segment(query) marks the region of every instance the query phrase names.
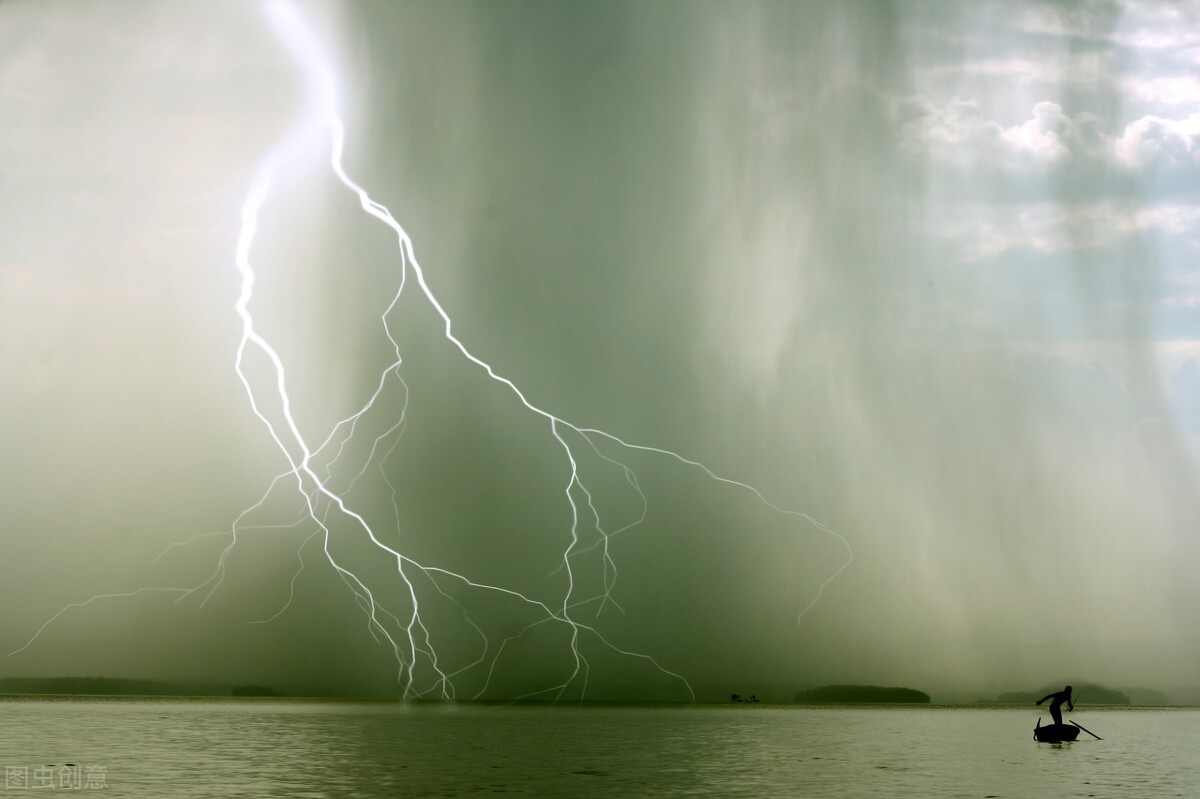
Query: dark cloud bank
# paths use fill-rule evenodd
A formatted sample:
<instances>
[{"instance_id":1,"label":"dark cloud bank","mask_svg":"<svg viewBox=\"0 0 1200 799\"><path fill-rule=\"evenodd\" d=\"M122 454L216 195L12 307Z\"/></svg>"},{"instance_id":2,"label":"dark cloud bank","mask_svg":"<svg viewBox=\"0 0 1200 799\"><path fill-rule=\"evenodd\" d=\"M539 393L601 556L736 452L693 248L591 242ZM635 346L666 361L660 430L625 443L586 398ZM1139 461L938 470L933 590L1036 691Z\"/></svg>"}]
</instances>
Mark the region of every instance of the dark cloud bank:
<instances>
[{"instance_id":1,"label":"dark cloud bank","mask_svg":"<svg viewBox=\"0 0 1200 799\"><path fill-rule=\"evenodd\" d=\"M789 699L798 689L831 682L912 685L935 697L994 695L1069 674L1110 684L1170 690L1190 684L1197 647L1194 516L1196 427L1180 409L1200 397L1187 316L1172 302L1188 285L1179 254L1193 226L1168 182L1160 184L1129 155L1058 161L1040 149L1053 99L1077 142L1088 111L1114 148L1124 126L1150 113L1131 104L1121 66L1140 23L1117 6L1020 6L998 36L983 36L998 6L929 3L392 3L307 8L328 35L346 86L347 167L406 227L458 336L523 390L530 401L580 425L672 450L761 489L772 502L810 514L853 546L855 559L798 625L797 619L847 551L835 536L771 510L751 494L656 453L588 449L584 473L610 531L643 511L622 470L599 456L620 457L647 496L644 524L614 536L612 602L576 610L621 648L687 677L702 699L733 692ZM191 20L204 33L229 26L262 63L228 63L219 49L178 58L259 81L279 110L242 139L231 183L204 210L204 236L179 232L202 218L190 212L126 221L131 233L97 254L50 252L50 213L22 257L5 257L7 304L17 302L21 261L55 314L8 325L5 382L7 524L2 642L18 648L65 604L145 586L192 586L208 577L228 537L204 537L151 561L173 542L225 529L283 467L231 371L237 325L232 255L239 198L251 170L304 92L256 13L221 8L164 14L140 36L166 36ZM408 387L407 426L382 471L373 466L346 496L408 556L561 605L571 518L564 492L569 471L546 421L528 412L441 337L440 319L409 289L393 317ZM97 675L314 687L338 694L396 695L396 665L283 490L247 520L221 585L201 609L206 592L102 599L59 616L32 647L0 664L3 675ZM317 169L298 178L264 220L257 311L288 362L298 421L317 441L375 387L391 346L377 324L399 277L394 238ZM421 583L442 665L468 666L482 651L476 623L494 647L539 617L513 599L451 582ZM487 697L515 696L561 682L574 666L562 625L539 625L505 646ZM621 656L587 639L588 697L684 700L684 689L642 658ZM994 83L986 65L1089 48L1111 54L1115 72L1072 83L1065 69L1038 83ZM339 555L401 616L409 605L394 563L335 520ZM397 418L405 392L389 386L343 463L363 464L374 438ZM50 54L75 5L16 6ZM612 569L595 550L577 559L578 598L601 590ZM229 131L252 107L214 90L204 108ZM146 104L124 135L150 140L165 121ZM137 6L118 4L102 30L132 37ZM51 104L40 123L55 136L71 131L70 108ZM135 270L140 223L162 269ZM134 68L97 79L97 92L148 79ZM489 676L476 666L454 680L471 697ZM110 210L130 190L127 175L100 192ZM213 144L176 141L180 159L196 159Z\"/></svg>"}]
</instances>

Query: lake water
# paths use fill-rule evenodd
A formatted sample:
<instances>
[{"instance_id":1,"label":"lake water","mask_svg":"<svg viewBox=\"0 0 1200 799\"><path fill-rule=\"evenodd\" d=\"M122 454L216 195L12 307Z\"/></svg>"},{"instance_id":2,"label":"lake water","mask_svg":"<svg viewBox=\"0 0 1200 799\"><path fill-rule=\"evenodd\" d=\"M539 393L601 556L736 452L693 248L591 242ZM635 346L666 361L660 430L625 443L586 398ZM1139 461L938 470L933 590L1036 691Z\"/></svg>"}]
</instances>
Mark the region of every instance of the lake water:
<instances>
[{"instance_id":1,"label":"lake water","mask_svg":"<svg viewBox=\"0 0 1200 799\"><path fill-rule=\"evenodd\" d=\"M655 706L418 706L310 701L67 699L0 699L0 761L6 781L0 796L77 794L116 797L406 797L522 795L530 796L899 797L1144 797L1200 795L1200 709L1079 709L1070 716L1104 738L1061 745L1037 744L1031 739L1038 708L822 707L747 705L667 707Z\"/></svg>"}]
</instances>

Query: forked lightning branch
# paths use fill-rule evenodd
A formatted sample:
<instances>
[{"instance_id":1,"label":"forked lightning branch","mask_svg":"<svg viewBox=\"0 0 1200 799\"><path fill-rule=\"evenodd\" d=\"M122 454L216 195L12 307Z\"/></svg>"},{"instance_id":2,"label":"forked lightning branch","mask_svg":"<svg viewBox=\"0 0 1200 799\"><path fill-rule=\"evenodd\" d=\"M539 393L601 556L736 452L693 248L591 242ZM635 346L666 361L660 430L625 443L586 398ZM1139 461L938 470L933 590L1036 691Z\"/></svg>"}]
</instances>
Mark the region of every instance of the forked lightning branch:
<instances>
[{"instance_id":1,"label":"forked lightning branch","mask_svg":"<svg viewBox=\"0 0 1200 799\"><path fill-rule=\"evenodd\" d=\"M629 442L600 429L576 425L532 402L520 387L478 356L455 334L453 320L434 293L405 230L386 207L372 198L343 168L344 125L338 111L336 74L316 34L289 0L273 0L266 9L275 32L304 73L310 96L305 111L290 131L261 162L243 202L234 258L242 286L234 307L242 328L234 365L252 410L287 465L256 502L235 519L209 579L190 587L148 587L97 596L69 604L48 620L17 653L26 649L62 614L103 600L155 592L183 597L201 596L201 607L219 588L239 539L263 526L247 522L278 492L292 491L301 505L301 518L281 522L277 527L307 525L313 529L300 548L319 538L323 560L335 572L362 609L369 632L391 652L404 697L458 698L454 681L470 673L477 697L485 694L511 645L534 628L551 626L559 629L568 664L558 680L532 693L549 697L585 696L590 672L589 654L600 648L651 665L695 698L687 678L649 653L625 650L600 631L594 621L608 605L620 610L613 593L620 572L609 545L612 536L630 531L644 520L646 499L631 466L610 453L665 458L715 481L748 492L766 507L838 540L845 550L846 560L815 589L809 603L798 611L797 621L816 605L826 587L851 564L854 556L847 540L805 513L776 506L751 485L722 476L703 464L672 451ZM571 522L562 532L560 593L548 597L518 586L482 582L468 574L410 556L356 508L345 485L353 486L373 466L386 476L386 463L406 425L421 423L409 415L401 347L393 327L404 292L416 291L440 319L441 333L459 356L484 373L496 390L506 392L528 413L541 420L562 461L561 494ZM396 291L380 318L380 332L387 339L391 358L356 411L319 436L305 434L294 408L305 398L291 394L285 360L255 324L254 304L283 302L283 298L257 295L255 261L260 218L282 176L322 151L339 184L354 196L364 215L392 230L396 241ZM607 528L600 503L587 482L587 463L599 463L618 470L642 504L641 516ZM489 636L463 597L486 593L523 608L530 621L517 632L498 638ZM426 608L434 602L452 606L476 642L473 655L456 663L439 654L439 633ZM337 553L338 536L354 536L395 573L387 587ZM355 466L343 456L366 416L386 415L383 431L367 443L365 460ZM601 571L592 583L600 590L581 589L577 562L588 553ZM289 609L304 562L301 551L287 601L265 623ZM253 378L246 371L251 359L268 364L269 379ZM393 489L394 517L403 516ZM583 527L597 534L589 541L581 535ZM399 388L400 403L386 390Z\"/></svg>"}]
</instances>

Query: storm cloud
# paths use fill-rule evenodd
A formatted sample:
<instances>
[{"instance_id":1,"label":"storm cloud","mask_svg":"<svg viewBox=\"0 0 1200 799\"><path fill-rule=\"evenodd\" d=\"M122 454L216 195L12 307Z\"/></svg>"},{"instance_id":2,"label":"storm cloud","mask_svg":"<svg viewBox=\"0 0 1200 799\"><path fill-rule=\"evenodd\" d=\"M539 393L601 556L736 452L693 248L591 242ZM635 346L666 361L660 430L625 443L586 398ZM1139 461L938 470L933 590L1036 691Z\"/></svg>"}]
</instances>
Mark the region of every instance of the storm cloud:
<instances>
[{"instance_id":1,"label":"storm cloud","mask_svg":"<svg viewBox=\"0 0 1200 799\"><path fill-rule=\"evenodd\" d=\"M347 170L402 223L457 336L537 405L573 423L692 458L845 536L855 556L798 623L797 617L848 558L840 539L669 456L603 443L583 467L609 532L641 518L642 501L614 457L636 472L646 519L593 550L578 555L578 598L613 591L576 614L621 649L650 655L710 699L735 691L777 697L823 682L903 683L945 697L1042 684L1061 676L1170 690L1194 681L1199 370L1196 178L1200 7L1190 3L300 3L339 70ZM233 522L288 467L250 407L235 371L238 213L257 164L305 111L310 86L255 4L11 2L0 9L0 303L5 456L0 643L15 651L64 606L101 595L198 585L212 574ZM404 363L330 474L351 505L407 556L561 606L571 528L567 462L547 423L456 351L429 302L410 286L391 317ZM231 680L394 694L397 664L314 539L297 494L281 488L246 519L218 590L106 597L66 611L0 672ZM285 360L298 424L317 443L371 394L395 353L380 324L401 274L395 235L367 217L318 157L292 171L263 210L254 314ZM468 667L480 654L480 627L495 647L538 617L510 598L426 579L429 632L450 668ZM509 642L494 674L475 666L458 675L459 695L511 696L559 683L573 667L564 629L544 624ZM589 640L589 697L687 699L676 679ZM399 613L407 601L395 565L342 521L336 526L338 553ZM268 363L256 360L250 378L269 387ZM585 517L580 548L603 541Z\"/></svg>"}]
</instances>

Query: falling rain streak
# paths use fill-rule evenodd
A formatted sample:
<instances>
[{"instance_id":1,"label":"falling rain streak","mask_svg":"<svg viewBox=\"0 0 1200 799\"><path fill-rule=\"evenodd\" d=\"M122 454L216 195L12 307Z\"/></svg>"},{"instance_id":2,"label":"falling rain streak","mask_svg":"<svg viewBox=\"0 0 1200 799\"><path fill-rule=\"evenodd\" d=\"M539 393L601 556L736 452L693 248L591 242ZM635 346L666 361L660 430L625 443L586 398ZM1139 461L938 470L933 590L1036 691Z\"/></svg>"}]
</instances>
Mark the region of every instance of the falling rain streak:
<instances>
[{"instance_id":1,"label":"falling rain streak","mask_svg":"<svg viewBox=\"0 0 1200 799\"><path fill-rule=\"evenodd\" d=\"M101 675L277 685L283 690L377 696L710 699L737 693L784 700L802 688L840 681L910 686L939 697L973 699L1062 678L1194 697L1197 479L1200 450L1200 300L1194 254L1200 244L1195 3L521 2L74 3L0 4L0 320L5 527L0 622L6 675Z\"/></svg>"}]
</instances>

